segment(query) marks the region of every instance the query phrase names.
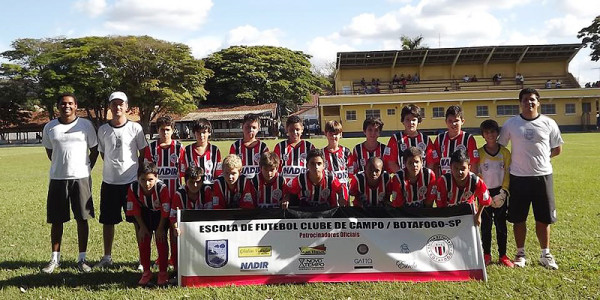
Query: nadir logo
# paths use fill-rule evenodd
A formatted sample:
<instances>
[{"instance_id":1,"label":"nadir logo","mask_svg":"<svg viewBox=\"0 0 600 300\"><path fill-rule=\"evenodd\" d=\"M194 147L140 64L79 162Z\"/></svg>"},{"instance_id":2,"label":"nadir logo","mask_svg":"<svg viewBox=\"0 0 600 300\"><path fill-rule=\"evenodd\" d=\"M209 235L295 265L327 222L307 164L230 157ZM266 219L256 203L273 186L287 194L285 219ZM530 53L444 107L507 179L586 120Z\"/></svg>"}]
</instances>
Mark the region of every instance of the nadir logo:
<instances>
[{"instance_id":1,"label":"nadir logo","mask_svg":"<svg viewBox=\"0 0 600 300\"><path fill-rule=\"evenodd\" d=\"M326 247L324 244L320 244L322 245L312 246L299 247L300 251L300 255L325 255L326 253Z\"/></svg>"},{"instance_id":2,"label":"nadir logo","mask_svg":"<svg viewBox=\"0 0 600 300\"><path fill-rule=\"evenodd\" d=\"M221 240L206 240L206 249L205 258L206 262L210 267L215 268L220 268L227 264L228 260L228 239L223 239Z\"/></svg>"},{"instance_id":3,"label":"nadir logo","mask_svg":"<svg viewBox=\"0 0 600 300\"><path fill-rule=\"evenodd\" d=\"M265 261L262 261L258 262L242 262L240 266L240 270L243 271L253 271L268 270L268 265L269 263Z\"/></svg>"},{"instance_id":4,"label":"nadir logo","mask_svg":"<svg viewBox=\"0 0 600 300\"><path fill-rule=\"evenodd\" d=\"M433 237L429 238L426 247L428 255L432 261L439 263L443 263L449 261L452 257L454 253L454 249L452 241L446 236L441 234L431 236Z\"/></svg>"}]
</instances>

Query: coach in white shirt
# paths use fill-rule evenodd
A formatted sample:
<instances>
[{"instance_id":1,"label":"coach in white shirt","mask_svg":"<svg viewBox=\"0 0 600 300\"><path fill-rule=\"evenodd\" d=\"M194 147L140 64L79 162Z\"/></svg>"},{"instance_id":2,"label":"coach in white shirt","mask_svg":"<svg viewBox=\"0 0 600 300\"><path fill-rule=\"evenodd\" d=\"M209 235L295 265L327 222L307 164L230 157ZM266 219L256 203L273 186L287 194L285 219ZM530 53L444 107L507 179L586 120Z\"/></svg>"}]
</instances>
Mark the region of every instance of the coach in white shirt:
<instances>
[{"instance_id":1,"label":"coach in white shirt","mask_svg":"<svg viewBox=\"0 0 600 300\"><path fill-rule=\"evenodd\" d=\"M89 231L87 220L94 217L94 211L91 188L91 171L98 157L96 130L89 120L77 117L77 98L72 94L62 94L57 101L57 106L59 113L59 118L52 120L46 124L43 130L42 143L46 149L47 155L51 162L49 187L47 201L47 222L51 224L51 238L52 256L48 265L41 270L45 273L51 273L59 266L60 258L60 250L63 233L63 223L70 220L70 207L77 223L79 254L77 268L84 273L92 270L86 262L86 255Z\"/></svg>"},{"instance_id":2,"label":"coach in white shirt","mask_svg":"<svg viewBox=\"0 0 600 300\"><path fill-rule=\"evenodd\" d=\"M519 94L521 114L513 117L506 121L502 127L498 142L505 146L509 141L512 143L510 173L510 198L508 212L508 220L514 224L514 232L517 249L514 264L519 267L525 267L525 252L526 222L530 206L532 206L536 223L536 232L542 252L539 260L540 264L549 269L559 269L549 249L550 231L550 224L556 222L556 213L554 196L551 158L561 153L563 141L557 123L552 119L539 113L540 97L539 92L532 88L524 88Z\"/></svg>"}]
</instances>

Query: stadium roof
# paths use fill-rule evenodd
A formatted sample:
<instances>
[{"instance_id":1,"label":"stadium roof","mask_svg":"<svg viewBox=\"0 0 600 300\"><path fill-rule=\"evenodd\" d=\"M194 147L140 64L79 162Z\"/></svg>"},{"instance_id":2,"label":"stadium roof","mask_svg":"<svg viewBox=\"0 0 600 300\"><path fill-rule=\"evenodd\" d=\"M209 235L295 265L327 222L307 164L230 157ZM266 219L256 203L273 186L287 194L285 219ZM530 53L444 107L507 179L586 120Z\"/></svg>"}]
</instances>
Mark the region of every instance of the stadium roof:
<instances>
[{"instance_id":1,"label":"stadium roof","mask_svg":"<svg viewBox=\"0 0 600 300\"><path fill-rule=\"evenodd\" d=\"M338 52L336 65L338 69L349 69L371 67L393 67L399 65L455 64L469 64L501 62L536 62L552 60L563 60L570 61L581 48L581 44L554 44L550 45L527 45L505 46L462 47L458 48L438 48L411 50L396 50L374 51L348 52Z\"/></svg>"}]
</instances>

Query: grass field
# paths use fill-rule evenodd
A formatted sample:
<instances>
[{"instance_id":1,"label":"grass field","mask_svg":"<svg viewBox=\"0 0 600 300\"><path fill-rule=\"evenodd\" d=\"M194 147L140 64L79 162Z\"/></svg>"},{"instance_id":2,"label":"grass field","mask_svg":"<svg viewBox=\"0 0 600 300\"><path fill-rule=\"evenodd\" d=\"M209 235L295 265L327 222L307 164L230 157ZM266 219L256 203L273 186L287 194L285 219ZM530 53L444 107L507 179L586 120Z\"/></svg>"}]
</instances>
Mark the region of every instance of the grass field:
<instances>
[{"instance_id":1,"label":"grass field","mask_svg":"<svg viewBox=\"0 0 600 300\"><path fill-rule=\"evenodd\" d=\"M565 144L561 155L553 159L556 198L559 222L552 226L551 249L560 267L558 271L547 271L537 264L539 249L533 228L533 218L529 219L527 242L528 266L524 269L509 269L494 265L488 267L488 282L372 283L308 284L189 289L185 288L147 289L137 288L136 283L140 275L137 270L137 251L132 225L126 224L117 225L113 258L117 266L113 269L83 274L77 273L75 263L77 255L76 228L74 221L67 223L63 240L61 268L52 275L41 274L39 270L50 259L49 225L45 223L46 218L45 207L48 179L49 162L42 147L18 147L0 148L0 170L4 170L0 184L0 226L1 230L0 257L0 299L31 298L39 299L108 298L199 298L226 299L235 298L264 299L301 298L306 299L427 298L431 299L460 298L536 298L575 299L600 297L600 161L597 154L600 147L600 133L564 134ZM95 264L102 254L102 229L97 220L91 220L88 260ZM99 189L101 181L101 159L93 171L95 208L99 209ZM515 254L514 239L509 231L508 251L511 257ZM345 139L343 144L351 148L359 139ZM216 142L225 153L231 142ZM325 139L312 140L318 147L326 144ZM268 141L269 147L273 148L275 141Z\"/></svg>"}]
</instances>

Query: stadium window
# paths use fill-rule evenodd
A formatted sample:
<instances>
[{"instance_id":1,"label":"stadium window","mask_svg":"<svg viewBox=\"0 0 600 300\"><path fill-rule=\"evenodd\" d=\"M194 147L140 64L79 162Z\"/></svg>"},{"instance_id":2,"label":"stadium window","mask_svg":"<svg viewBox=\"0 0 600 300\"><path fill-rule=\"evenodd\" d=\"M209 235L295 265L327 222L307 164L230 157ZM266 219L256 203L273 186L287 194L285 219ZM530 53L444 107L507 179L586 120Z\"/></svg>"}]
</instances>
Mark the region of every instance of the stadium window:
<instances>
[{"instance_id":1,"label":"stadium window","mask_svg":"<svg viewBox=\"0 0 600 300\"><path fill-rule=\"evenodd\" d=\"M444 107L433 107L433 118L444 118L445 116Z\"/></svg>"},{"instance_id":2,"label":"stadium window","mask_svg":"<svg viewBox=\"0 0 600 300\"><path fill-rule=\"evenodd\" d=\"M371 110L366 110L366 118L380 118L380 110L378 109L375 109Z\"/></svg>"},{"instance_id":3,"label":"stadium window","mask_svg":"<svg viewBox=\"0 0 600 300\"><path fill-rule=\"evenodd\" d=\"M518 115L519 113L519 105L498 105L497 108L497 116L511 116Z\"/></svg>"},{"instance_id":4,"label":"stadium window","mask_svg":"<svg viewBox=\"0 0 600 300\"><path fill-rule=\"evenodd\" d=\"M420 108L420 114L422 119L425 119L425 108Z\"/></svg>"},{"instance_id":5,"label":"stadium window","mask_svg":"<svg viewBox=\"0 0 600 300\"><path fill-rule=\"evenodd\" d=\"M346 112L346 120L349 121L355 121L357 119L356 115L356 111L354 110L349 110L347 111Z\"/></svg>"},{"instance_id":6,"label":"stadium window","mask_svg":"<svg viewBox=\"0 0 600 300\"><path fill-rule=\"evenodd\" d=\"M566 105L565 103L565 113L568 114L575 114L576 112L576 108L575 104L571 103L567 103Z\"/></svg>"},{"instance_id":7,"label":"stadium window","mask_svg":"<svg viewBox=\"0 0 600 300\"><path fill-rule=\"evenodd\" d=\"M387 114L388 116L395 115L396 110L394 109L387 109Z\"/></svg>"},{"instance_id":8,"label":"stadium window","mask_svg":"<svg viewBox=\"0 0 600 300\"><path fill-rule=\"evenodd\" d=\"M556 113L556 105L554 104L541 104L541 112L542 114L551 115L555 115Z\"/></svg>"},{"instance_id":9,"label":"stadium window","mask_svg":"<svg viewBox=\"0 0 600 300\"><path fill-rule=\"evenodd\" d=\"M479 117L488 117L489 115L488 106L476 106L476 116Z\"/></svg>"}]
</instances>

